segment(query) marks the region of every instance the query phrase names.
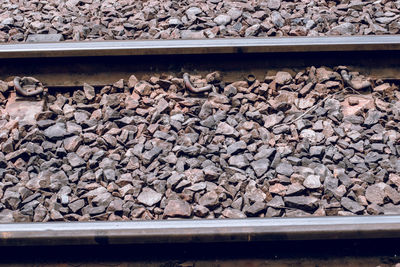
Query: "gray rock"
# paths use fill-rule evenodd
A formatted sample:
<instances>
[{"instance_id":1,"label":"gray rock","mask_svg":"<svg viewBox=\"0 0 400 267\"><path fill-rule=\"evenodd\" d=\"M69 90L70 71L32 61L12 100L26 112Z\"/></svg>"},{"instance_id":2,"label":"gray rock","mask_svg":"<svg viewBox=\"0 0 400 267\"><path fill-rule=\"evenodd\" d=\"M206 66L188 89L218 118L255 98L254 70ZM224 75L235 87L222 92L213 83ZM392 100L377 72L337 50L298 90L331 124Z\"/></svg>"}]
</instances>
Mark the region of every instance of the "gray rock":
<instances>
[{"instance_id":1,"label":"gray rock","mask_svg":"<svg viewBox=\"0 0 400 267\"><path fill-rule=\"evenodd\" d=\"M355 26L351 23L347 22L340 24L334 27L330 30L330 33L337 35L353 35L356 31L356 30Z\"/></svg>"},{"instance_id":2,"label":"gray rock","mask_svg":"<svg viewBox=\"0 0 400 267\"><path fill-rule=\"evenodd\" d=\"M364 122L364 118L362 116L352 115L348 115L343 118L343 121L349 122L353 124L362 124Z\"/></svg>"},{"instance_id":3,"label":"gray rock","mask_svg":"<svg viewBox=\"0 0 400 267\"><path fill-rule=\"evenodd\" d=\"M241 211L237 209L227 208L228 209L224 209L224 211L222 213L223 216L227 218L246 218L247 216Z\"/></svg>"},{"instance_id":4,"label":"gray rock","mask_svg":"<svg viewBox=\"0 0 400 267\"><path fill-rule=\"evenodd\" d=\"M353 131L355 130L348 132L347 135L353 142L358 142L361 138L361 134L357 131Z\"/></svg>"},{"instance_id":5,"label":"gray rock","mask_svg":"<svg viewBox=\"0 0 400 267\"><path fill-rule=\"evenodd\" d=\"M279 174L286 175L284 176L290 177L294 171L293 168L293 167L290 163L282 162L278 164L276 168L276 172Z\"/></svg>"},{"instance_id":6,"label":"gray rock","mask_svg":"<svg viewBox=\"0 0 400 267\"><path fill-rule=\"evenodd\" d=\"M213 165L206 166L208 167L203 168L204 176L206 180L211 181L218 179L222 172L223 171L219 168Z\"/></svg>"},{"instance_id":7,"label":"gray rock","mask_svg":"<svg viewBox=\"0 0 400 267\"><path fill-rule=\"evenodd\" d=\"M245 37L254 36L257 34L261 26L259 25L261 24L255 24L245 30Z\"/></svg>"},{"instance_id":8,"label":"gray rock","mask_svg":"<svg viewBox=\"0 0 400 267\"><path fill-rule=\"evenodd\" d=\"M235 142L227 147L227 152L229 155L233 155L238 152L240 152L246 149L247 148L247 144L244 141L240 140L242 141Z\"/></svg>"},{"instance_id":9,"label":"gray rock","mask_svg":"<svg viewBox=\"0 0 400 267\"><path fill-rule=\"evenodd\" d=\"M64 123L56 123L56 124L49 127L50 128L45 129L44 134L46 137L52 140L62 139L62 138L68 134Z\"/></svg>"},{"instance_id":10,"label":"gray rock","mask_svg":"<svg viewBox=\"0 0 400 267\"><path fill-rule=\"evenodd\" d=\"M216 132L216 134L221 134L229 136L235 136L237 132L234 127L224 122L220 122L217 127Z\"/></svg>"},{"instance_id":11,"label":"gray rock","mask_svg":"<svg viewBox=\"0 0 400 267\"><path fill-rule=\"evenodd\" d=\"M68 206L71 210L74 214L75 213L85 206L85 201L83 199L79 199L69 204Z\"/></svg>"},{"instance_id":12,"label":"gray rock","mask_svg":"<svg viewBox=\"0 0 400 267\"><path fill-rule=\"evenodd\" d=\"M300 136L303 139L307 140L311 143L315 143L317 139L317 135L316 135L315 131L314 131L310 129L305 129L301 131Z\"/></svg>"},{"instance_id":13,"label":"gray rock","mask_svg":"<svg viewBox=\"0 0 400 267\"><path fill-rule=\"evenodd\" d=\"M273 133L277 135L280 134L285 133L289 133L290 131L290 126L288 125L280 125L282 126L277 126L274 128L273 129Z\"/></svg>"},{"instance_id":14,"label":"gray rock","mask_svg":"<svg viewBox=\"0 0 400 267\"><path fill-rule=\"evenodd\" d=\"M98 207L103 206L105 210L106 208L107 210L108 204L109 206L112 200L113 200L113 196L108 192L105 192L101 194L92 199L92 204Z\"/></svg>"},{"instance_id":15,"label":"gray rock","mask_svg":"<svg viewBox=\"0 0 400 267\"><path fill-rule=\"evenodd\" d=\"M229 15L224 14L220 14L222 15L218 15L215 19L214 17L214 22L218 25L224 25L224 26L230 23L232 19Z\"/></svg>"},{"instance_id":16,"label":"gray rock","mask_svg":"<svg viewBox=\"0 0 400 267\"><path fill-rule=\"evenodd\" d=\"M168 24L171 26L177 26L182 25L182 21L180 19L176 18L171 18L168 20Z\"/></svg>"},{"instance_id":17,"label":"gray rock","mask_svg":"<svg viewBox=\"0 0 400 267\"><path fill-rule=\"evenodd\" d=\"M366 207L361 206L358 202L354 201L349 198L345 197L344 196L341 200L341 205L346 209L350 211L355 214L362 212L365 208Z\"/></svg>"},{"instance_id":18,"label":"gray rock","mask_svg":"<svg viewBox=\"0 0 400 267\"><path fill-rule=\"evenodd\" d=\"M283 199L281 196L276 196L266 204L268 205L266 206L278 209L279 208L284 208L285 206Z\"/></svg>"},{"instance_id":19,"label":"gray rock","mask_svg":"<svg viewBox=\"0 0 400 267\"><path fill-rule=\"evenodd\" d=\"M164 210L164 216L167 217L190 217L192 214L192 209L190 205L190 204L183 200L179 199L177 200L169 200L167 205Z\"/></svg>"},{"instance_id":20,"label":"gray rock","mask_svg":"<svg viewBox=\"0 0 400 267\"><path fill-rule=\"evenodd\" d=\"M231 156L229 159L229 165L239 168L244 168L250 165L246 157L242 155L237 155L235 156Z\"/></svg>"},{"instance_id":21,"label":"gray rock","mask_svg":"<svg viewBox=\"0 0 400 267\"><path fill-rule=\"evenodd\" d=\"M202 30L198 31L186 30L181 30L181 39L201 39L205 38L204 31Z\"/></svg>"},{"instance_id":22,"label":"gray rock","mask_svg":"<svg viewBox=\"0 0 400 267\"><path fill-rule=\"evenodd\" d=\"M200 183L196 183L191 186L186 188L186 189L196 192L206 189L207 185L205 182L198 182Z\"/></svg>"},{"instance_id":23,"label":"gray rock","mask_svg":"<svg viewBox=\"0 0 400 267\"><path fill-rule=\"evenodd\" d=\"M139 192L136 191L138 191L135 187L130 184L126 184L126 185L118 189L118 191L121 195L123 197L128 194L132 194L136 195L136 192L138 196Z\"/></svg>"},{"instance_id":24,"label":"gray rock","mask_svg":"<svg viewBox=\"0 0 400 267\"><path fill-rule=\"evenodd\" d=\"M264 158L265 159L261 159L251 162L250 164L253 169L255 172L257 176L257 177L261 177L262 175L268 171L270 162L269 161L268 159Z\"/></svg>"},{"instance_id":25,"label":"gray rock","mask_svg":"<svg viewBox=\"0 0 400 267\"><path fill-rule=\"evenodd\" d=\"M34 21L30 23L31 28L36 31L43 29L45 26L45 24L43 22L39 21Z\"/></svg>"},{"instance_id":26,"label":"gray rock","mask_svg":"<svg viewBox=\"0 0 400 267\"><path fill-rule=\"evenodd\" d=\"M368 214L375 215L379 215L384 213L384 212L383 208L378 205L374 204L370 204L369 206L368 204L367 210Z\"/></svg>"},{"instance_id":27,"label":"gray rock","mask_svg":"<svg viewBox=\"0 0 400 267\"><path fill-rule=\"evenodd\" d=\"M356 143L350 144L349 147L350 148L357 150L359 152L363 152L364 150L364 141L360 140L362 141L360 141Z\"/></svg>"},{"instance_id":28,"label":"gray rock","mask_svg":"<svg viewBox=\"0 0 400 267\"><path fill-rule=\"evenodd\" d=\"M386 196L395 204L399 204L400 202L400 194L397 190L390 186L385 184L384 191Z\"/></svg>"},{"instance_id":29,"label":"gray rock","mask_svg":"<svg viewBox=\"0 0 400 267\"><path fill-rule=\"evenodd\" d=\"M77 111L75 112L74 113L74 118L77 123L82 125L82 123L86 122L89 118L90 117L90 113L85 111Z\"/></svg>"},{"instance_id":30,"label":"gray rock","mask_svg":"<svg viewBox=\"0 0 400 267\"><path fill-rule=\"evenodd\" d=\"M247 198L252 202L264 202L266 198L266 194L260 189L259 188L255 188L251 189L249 187L246 191L245 196Z\"/></svg>"},{"instance_id":31,"label":"gray rock","mask_svg":"<svg viewBox=\"0 0 400 267\"><path fill-rule=\"evenodd\" d=\"M48 214L48 210L42 205L40 204L36 207L33 219L34 222L41 222L45 219Z\"/></svg>"},{"instance_id":32,"label":"gray rock","mask_svg":"<svg viewBox=\"0 0 400 267\"><path fill-rule=\"evenodd\" d=\"M85 165L86 164L85 160L78 156L76 153L72 152L67 154L67 159L69 163L73 168Z\"/></svg>"},{"instance_id":33,"label":"gray rock","mask_svg":"<svg viewBox=\"0 0 400 267\"><path fill-rule=\"evenodd\" d=\"M378 161L382 159L382 155L381 155L378 153L373 151L371 152L370 152L366 155L364 159L365 159L365 162L370 163L378 162Z\"/></svg>"},{"instance_id":34,"label":"gray rock","mask_svg":"<svg viewBox=\"0 0 400 267\"><path fill-rule=\"evenodd\" d=\"M219 200L218 194L214 191L212 191L205 193L199 200L199 204L208 208L210 208L212 209L220 205Z\"/></svg>"},{"instance_id":35,"label":"gray rock","mask_svg":"<svg viewBox=\"0 0 400 267\"><path fill-rule=\"evenodd\" d=\"M162 196L163 195L159 193L150 188L146 187L147 188L143 188L142 192L139 195L137 199L139 203L141 203L147 206L152 206L156 204L161 201Z\"/></svg>"},{"instance_id":36,"label":"gray rock","mask_svg":"<svg viewBox=\"0 0 400 267\"><path fill-rule=\"evenodd\" d=\"M47 119L45 120L41 120L37 121L37 126L41 129L47 128L56 123L54 120Z\"/></svg>"},{"instance_id":37,"label":"gray rock","mask_svg":"<svg viewBox=\"0 0 400 267\"><path fill-rule=\"evenodd\" d=\"M151 149L152 150L146 151L146 152L142 154L142 160L144 164L149 164L162 152L162 148L156 146Z\"/></svg>"},{"instance_id":38,"label":"gray rock","mask_svg":"<svg viewBox=\"0 0 400 267\"><path fill-rule=\"evenodd\" d=\"M4 193L2 200L3 203L5 203L6 207L13 210L16 210L21 202L20 195L18 192L7 189Z\"/></svg>"},{"instance_id":39,"label":"gray rock","mask_svg":"<svg viewBox=\"0 0 400 267\"><path fill-rule=\"evenodd\" d=\"M87 206L82 209L82 213L91 215L92 216L98 215L104 212L105 210L105 206L91 207L93 206ZM56 214L57 216L59 215L57 214Z\"/></svg>"},{"instance_id":40,"label":"gray rock","mask_svg":"<svg viewBox=\"0 0 400 267\"><path fill-rule=\"evenodd\" d=\"M201 205L196 205L193 210L194 215L200 217L204 217L208 215L210 211L209 209Z\"/></svg>"},{"instance_id":41,"label":"gray rock","mask_svg":"<svg viewBox=\"0 0 400 267\"><path fill-rule=\"evenodd\" d=\"M232 18L230 19L235 20L242 16L242 11L236 8L232 8L226 13Z\"/></svg>"},{"instance_id":42,"label":"gray rock","mask_svg":"<svg viewBox=\"0 0 400 267\"><path fill-rule=\"evenodd\" d=\"M314 27L316 24L314 20L311 19L307 21L305 27L308 31L309 30L313 28L314 28Z\"/></svg>"},{"instance_id":43,"label":"gray rock","mask_svg":"<svg viewBox=\"0 0 400 267\"><path fill-rule=\"evenodd\" d=\"M282 211L280 210L282 209L277 209L270 207L269 208L268 206L267 211L265 215L265 217L277 217L281 216Z\"/></svg>"},{"instance_id":44,"label":"gray rock","mask_svg":"<svg viewBox=\"0 0 400 267\"><path fill-rule=\"evenodd\" d=\"M386 184L384 183L379 183L370 186L369 185L365 192L365 196L368 201L374 204L376 204L380 205L384 204L384 200L385 196L386 195L384 189L385 191Z\"/></svg>"},{"instance_id":45,"label":"gray rock","mask_svg":"<svg viewBox=\"0 0 400 267\"><path fill-rule=\"evenodd\" d=\"M195 168L193 169L189 169L184 172L184 175L187 177L185 178L194 184L195 183L196 183L204 181L205 177L203 170Z\"/></svg>"},{"instance_id":46,"label":"gray rock","mask_svg":"<svg viewBox=\"0 0 400 267\"><path fill-rule=\"evenodd\" d=\"M305 190L305 186L304 188L300 183L295 182L297 183L290 184L287 189L286 192L286 194L287 196L292 195L297 195L301 193Z\"/></svg>"},{"instance_id":47,"label":"gray rock","mask_svg":"<svg viewBox=\"0 0 400 267\"><path fill-rule=\"evenodd\" d=\"M303 210L310 211L315 210L318 206L318 202L320 201L316 198L311 196L291 196L287 197L284 197L284 202L287 207L289 207L298 208Z\"/></svg>"},{"instance_id":48,"label":"gray rock","mask_svg":"<svg viewBox=\"0 0 400 267\"><path fill-rule=\"evenodd\" d=\"M277 11L273 11L271 15L271 20L274 25L278 28L280 28L284 26L285 22L285 21L282 17L280 13Z\"/></svg>"},{"instance_id":49,"label":"gray rock","mask_svg":"<svg viewBox=\"0 0 400 267\"><path fill-rule=\"evenodd\" d=\"M84 92L86 97L89 101L95 98L95 91L94 87L86 83L84 83L83 86Z\"/></svg>"},{"instance_id":50,"label":"gray rock","mask_svg":"<svg viewBox=\"0 0 400 267\"><path fill-rule=\"evenodd\" d=\"M281 4L281 0L268 0L267 3L267 7L272 10L278 10L280 8Z\"/></svg>"},{"instance_id":51,"label":"gray rock","mask_svg":"<svg viewBox=\"0 0 400 267\"><path fill-rule=\"evenodd\" d=\"M275 80L277 84L282 85L288 84L292 81L292 77L290 73L282 71L280 71L276 73Z\"/></svg>"},{"instance_id":52,"label":"gray rock","mask_svg":"<svg viewBox=\"0 0 400 267\"><path fill-rule=\"evenodd\" d=\"M399 215L400 213L400 205L395 205L391 203L389 203L383 206L383 214L386 215Z\"/></svg>"},{"instance_id":53,"label":"gray rock","mask_svg":"<svg viewBox=\"0 0 400 267\"><path fill-rule=\"evenodd\" d=\"M268 148L267 146L263 146L258 149L258 153L254 156L254 160L258 160L263 158L267 158L270 159L270 158L276 151L276 149L274 148Z\"/></svg>"},{"instance_id":54,"label":"gray rock","mask_svg":"<svg viewBox=\"0 0 400 267\"><path fill-rule=\"evenodd\" d=\"M4 19L0 22L0 24L5 25L6 25L10 26L14 24L15 20L11 17L8 17Z\"/></svg>"},{"instance_id":55,"label":"gray rock","mask_svg":"<svg viewBox=\"0 0 400 267\"><path fill-rule=\"evenodd\" d=\"M66 123L67 129L67 133L69 134L80 135L78 134L82 133L82 126L79 125L73 122L69 121Z\"/></svg>"},{"instance_id":56,"label":"gray rock","mask_svg":"<svg viewBox=\"0 0 400 267\"><path fill-rule=\"evenodd\" d=\"M380 118L382 117L382 113L376 110L369 110L365 119L364 122L365 125L370 126L379 122Z\"/></svg>"},{"instance_id":57,"label":"gray rock","mask_svg":"<svg viewBox=\"0 0 400 267\"><path fill-rule=\"evenodd\" d=\"M328 99L325 101L324 108L325 109L329 112L331 113L334 112L338 112L340 109L341 105L339 101L331 98L332 99Z\"/></svg>"},{"instance_id":58,"label":"gray rock","mask_svg":"<svg viewBox=\"0 0 400 267\"><path fill-rule=\"evenodd\" d=\"M59 171L55 173L50 176L50 189L53 191L57 191L62 187L67 185L69 181L68 178L68 177L64 171L62 170Z\"/></svg>"},{"instance_id":59,"label":"gray rock","mask_svg":"<svg viewBox=\"0 0 400 267\"><path fill-rule=\"evenodd\" d=\"M110 169L105 169L103 172L104 177L107 182L110 182L115 181L116 177L116 174L114 169L112 169L108 168Z\"/></svg>"},{"instance_id":60,"label":"gray rock","mask_svg":"<svg viewBox=\"0 0 400 267\"><path fill-rule=\"evenodd\" d=\"M202 13L202 10L200 8L196 7L192 7L188 8L185 12L189 19L193 19L198 15Z\"/></svg>"},{"instance_id":61,"label":"gray rock","mask_svg":"<svg viewBox=\"0 0 400 267\"><path fill-rule=\"evenodd\" d=\"M64 40L63 36L62 34L58 34L56 33L52 34L46 33L48 34L29 34L27 38L26 42L36 43L53 42L59 42Z\"/></svg>"},{"instance_id":62,"label":"gray rock","mask_svg":"<svg viewBox=\"0 0 400 267\"><path fill-rule=\"evenodd\" d=\"M264 119L264 127L268 129L269 129L278 124L284 119L284 115L272 114L271 115L265 116Z\"/></svg>"},{"instance_id":63,"label":"gray rock","mask_svg":"<svg viewBox=\"0 0 400 267\"><path fill-rule=\"evenodd\" d=\"M7 209L2 209L4 210L0 211L0 222L3 223L10 223L14 222L14 218L11 210Z\"/></svg>"},{"instance_id":64,"label":"gray rock","mask_svg":"<svg viewBox=\"0 0 400 267\"><path fill-rule=\"evenodd\" d=\"M303 184L306 188L313 189L317 189L321 187L322 185L321 186L320 176L316 175L310 175L304 180Z\"/></svg>"},{"instance_id":65,"label":"gray rock","mask_svg":"<svg viewBox=\"0 0 400 267\"><path fill-rule=\"evenodd\" d=\"M325 150L325 147L323 146L311 146L309 152L310 152L310 156L314 156L319 157L323 155Z\"/></svg>"},{"instance_id":66,"label":"gray rock","mask_svg":"<svg viewBox=\"0 0 400 267\"><path fill-rule=\"evenodd\" d=\"M267 207L267 204L264 202L255 202L249 207L245 211L247 215L254 216L258 215L260 213L265 211Z\"/></svg>"},{"instance_id":67,"label":"gray rock","mask_svg":"<svg viewBox=\"0 0 400 267\"><path fill-rule=\"evenodd\" d=\"M102 194L107 192L107 189L101 186L95 189L91 190L82 196L82 198L87 198L91 199L97 196L98 195Z\"/></svg>"},{"instance_id":68,"label":"gray rock","mask_svg":"<svg viewBox=\"0 0 400 267\"><path fill-rule=\"evenodd\" d=\"M63 142L65 150L68 152L75 152L82 143L83 139L79 136L72 136L72 137L65 138Z\"/></svg>"}]
</instances>

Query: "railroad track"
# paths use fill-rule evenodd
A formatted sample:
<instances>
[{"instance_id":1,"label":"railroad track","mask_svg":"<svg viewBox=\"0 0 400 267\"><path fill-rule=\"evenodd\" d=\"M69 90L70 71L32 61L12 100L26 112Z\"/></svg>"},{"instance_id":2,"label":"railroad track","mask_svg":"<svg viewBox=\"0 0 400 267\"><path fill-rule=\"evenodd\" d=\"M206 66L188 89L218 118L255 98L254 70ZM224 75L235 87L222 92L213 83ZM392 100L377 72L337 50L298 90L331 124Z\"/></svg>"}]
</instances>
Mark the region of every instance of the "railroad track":
<instances>
[{"instance_id":1,"label":"railroad track","mask_svg":"<svg viewBox=\"0 0 400 267\"><path fill-rule=\"evenodd\" d=\"M261 39L256 38L197 40L170 40L91 42L36 43L14 44L5 44L0 47L1 64L0 71L0 79L5 79L11 76L23 76L29 73L50 86L82 86L84 82L95 85L111 84L122 78L128 79L130 75L134 74L139 77L156 73L177 73L187 70L203 75L215 70L223 72L227 81L234 81L250 73L260 77L265 77L265 70L276 71L285 68L301 69L305 66L331 66L346 65L357 71L379 78L392 78L399 77L396 66L399 47L398 41L399 37L395 35L387 36L316 37L274 38Z\"/></svg>"},{"instance_id":2,"label":"railroad track","mask_svg":"<svg viewBox=\"0 0 400 267\"><path fill-rule=\"evenodd\" d=\"M50 95L53 91L74 90L87 83L99 88L122 79L128 80L132 74L142 79L158 73L180 76L184 73L196 74L204 77L208 73L217 71L221 73L226 84L248 78L250 73L255 79L262 81L266 73L270 76L281 70L289 70L299 72L306 67L315 66L324 66L331 68L341 65L369 77L369 81L379 81L379 84L398 83L400 75L398 58L400 53L400 36L381 36L367 37L354 37L235 39L164 41L95 42L4 45L0 46L0 79L9 81L15 76L34 76L48 88ZM261 242L327 240L386 240L390 242L400 238L400 216L396 215L386 216L380 216L283 218L259 218L212 220L135 221L121 222L69 222L23 223L0 224L0 246L6 247L33 246L87 246L157 244L229 243L234 242L251 244ZM364 210L353 209L345 205L347 210L361 215ZM340 77L349 87L356 87L346 80L346 72ZM389 195L385 195L385 204L388 200L395 202ZM379 86L375 83L367 85L369 89ZM367 197L367 205L376 204ZM313 112L315 110L306 109L302 113ZM394 210L385 214L399 214ZM285 123L296 122L293 118ZM349 88L354 91L363 88ZM340 89L334 94L341 94ZM325 103L325 98L318 105Z\"/></svg>"}]
</instances>

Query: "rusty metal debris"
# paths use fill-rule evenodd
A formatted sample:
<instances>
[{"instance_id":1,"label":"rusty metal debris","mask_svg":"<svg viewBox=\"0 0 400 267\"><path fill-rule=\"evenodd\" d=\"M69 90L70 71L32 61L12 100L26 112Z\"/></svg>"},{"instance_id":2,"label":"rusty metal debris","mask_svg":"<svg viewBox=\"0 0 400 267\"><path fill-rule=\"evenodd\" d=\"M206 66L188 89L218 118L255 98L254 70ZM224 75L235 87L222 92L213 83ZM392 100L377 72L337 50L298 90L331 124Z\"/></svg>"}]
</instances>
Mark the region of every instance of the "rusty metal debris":
<instances>
[{"instance_id":1,"label":"rusty metal debris","mask_svg":"<svg viewBox=\"0 0 400 267\"><path fill-rule=\"evenodd\" d=\"M46 98L38 96L44 94L45 90L42 84L36 79L32 77L25 77L21 78L16 76L13 81L14 82L15 92L11 92L7 100L6 109L7 113L9 114L11 119L30 122L35 123L35 115L43 111L45 106Z\"/></svg>"},{"instance_id":2,"label":"rusty metal debris","mask_svg":"<svg viewBox=\"0 0 400 267\"><path fill-rule=\"evenodd\" d=\"M36 89L29 90L29 91L25 89L21 83L23 84L22 80L33 80L35 84L40 82L35 79L31 78L31 79L25 77L21 79L20 77L16 76L14 79L14 86L16 91L18 95L26 97L34 96L42 94L44 92L44 88L43 87L39 85L39 86L34 85L34 88Z\"/></svg>"},{"instance_id":3,"label":"rusty metal debris","mask_svg":"<svg viewBox=\"0 0 400 267\"><path fill-rule=\"evenodd\" d=\"M189 90L190 92L195 93L201 93L209 91L212 89L212 85L208 85L203 87L197 88L191 83L189 74L188 73L184 73L183 75L184 85L185 83L185 88Z\"/></svg>"},{"instance_id":4,"label":"rusty metal debris","mask_svg":"<svg viewBox=\"0 0 400 267\"><path fill-rule=\"evenodd\" d=\"M365 89L371 87L371 83L369 81L365 80L361 80L357 81L353 80L351 76L348 72L347 70L343 69L340 73L343 79L347 86L349 86L355 90L357 90L357 91Z\"/></svg>"},{"instance_id":5,"label":"rusty metal debris","mask_svg":"<svg viewBox=\"0 0 400 267\"><path fill-rule=\"evenodd\" d=\"M252 85L256 80L256 79L255 75L251 74L249 74L246 79L247 83L250 85Z\"/></svg>"}]
</instances>

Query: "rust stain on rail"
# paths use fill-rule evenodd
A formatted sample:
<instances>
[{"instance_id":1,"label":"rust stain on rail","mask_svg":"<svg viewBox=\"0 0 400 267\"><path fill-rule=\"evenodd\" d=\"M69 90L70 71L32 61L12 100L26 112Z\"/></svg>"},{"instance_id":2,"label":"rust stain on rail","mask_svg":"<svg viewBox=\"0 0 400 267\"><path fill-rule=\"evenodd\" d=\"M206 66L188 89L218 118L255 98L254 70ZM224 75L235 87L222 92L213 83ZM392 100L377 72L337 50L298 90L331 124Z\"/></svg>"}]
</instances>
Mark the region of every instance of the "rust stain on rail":
<instances>
[{"instance_id":1,"label":"rust stain on rail","mask_svg":"<svg viewBox=\"0 0 400 267\"><path fill-rule=\"evenodd\" d=\"M1 238L3 239L7 239L13 236L12 235L10 232L1 232Z\"/></svg>"}]
</instances>

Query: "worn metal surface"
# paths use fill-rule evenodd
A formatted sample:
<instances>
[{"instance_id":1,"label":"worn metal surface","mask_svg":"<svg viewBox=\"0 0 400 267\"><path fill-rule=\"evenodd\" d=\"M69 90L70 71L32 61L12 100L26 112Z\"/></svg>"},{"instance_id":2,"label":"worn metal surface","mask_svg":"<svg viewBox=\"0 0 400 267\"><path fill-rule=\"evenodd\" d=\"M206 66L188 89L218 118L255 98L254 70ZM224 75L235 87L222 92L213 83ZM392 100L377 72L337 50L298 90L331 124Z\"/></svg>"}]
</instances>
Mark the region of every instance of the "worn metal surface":
<instances>
[{"instance_id":1,"label":"worn metal surface","mask_svg":"<svg viewBox=\"0 0 400 267\"><path fill-rule=\"evenodd\" d=\"M385 36L342 36L320 37L295 37L241 38L231 39L227 38L221 39L177 40L155 40L133 41L114 41L80 42L44 43L38 43L6 44L0 45L0 58L53 57L96 56L146 55L187 54L234 53L232 54L243 53L289 52L309 52L332 51L355 51L400 50L400 35L387 35Z\"/></svg>"},{"instance_id":2,"label":"worn metal surface","mask_svg":"<svg viewBox=\"0 0 400 267\"><path fill-rule=\"evenodd\" d=\"M135 74L139 79L160 73L179 75L184 73L205 75L213 71L221 71L224 81L229 82L247 78L250 73L262 81L266 74L270 74L285 68L298 71L310 66L321 66L334 67L340 65L347 65L351 71L359 71L374 78L391 79L398 79L400 75L400 36L366 36L356 37L341 37L238 39L135 41L60 43L0 45L0 80L12 80L14 76L33 76L48 86L82 86L84 82L97 86L111 84L120 79L128 79L131 74Z\"/></svg>"},{"instance_id":3,"label":"worn metal surface","mask_svg":"<svg viewBox=\"0 0 400 267\"><path fill-rule=\"evenodd\" d=\"M400 216L356 216L354 217L319 217L305 218L241 219L207 220L184 220L150 221L108 222L40 223L26 223L0 224L0 246L37 245L92 245L157 243L185 243L208 242L249 242L260 241L344 239L400 238Z\"/></svg>"}]
</instances>

